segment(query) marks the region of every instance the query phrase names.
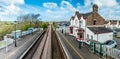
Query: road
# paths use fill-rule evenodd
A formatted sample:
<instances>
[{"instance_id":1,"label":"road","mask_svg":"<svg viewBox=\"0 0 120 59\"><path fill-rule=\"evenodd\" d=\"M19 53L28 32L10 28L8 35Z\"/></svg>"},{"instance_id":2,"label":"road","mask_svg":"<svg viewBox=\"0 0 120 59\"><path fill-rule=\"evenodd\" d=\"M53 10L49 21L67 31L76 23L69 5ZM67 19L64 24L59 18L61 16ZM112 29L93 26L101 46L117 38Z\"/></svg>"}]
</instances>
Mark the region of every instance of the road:
<instances>
[{"instance_id":1,"label":"road","mask_svg":"<svg viewBox=\"0 0 120 59\"><path fill-rule=\"evenodd\" d=\"M70 54L72 58L73 59L99 59L99 57L98 56L91 53L90 54L89 48L85 43L81 49L78 48L78 43L75 39L75 37L68 35L65 36L59 32L58 31L59 35L64 43L64 44L68 50L68 51Z\"/></svg>"},{"instance_id":2,"label":"road","mask_svg":"<svg viewBox=\"0 0 120 59\"><path fill-rule=\"evenodd\" d=\"M6 48L0 50L0 59L18 59L21 54L28 48L35 39L33 39L37 36L39 36L37 35L41 33L41 31L39 32L33 33L33 36L32 34L28 35L24 36L26 37L20 38L21 39L17 41L17 47L14 47L14 43L7 47L7 51L8 50L6 53Z\"/></svg>"}]
</instances>

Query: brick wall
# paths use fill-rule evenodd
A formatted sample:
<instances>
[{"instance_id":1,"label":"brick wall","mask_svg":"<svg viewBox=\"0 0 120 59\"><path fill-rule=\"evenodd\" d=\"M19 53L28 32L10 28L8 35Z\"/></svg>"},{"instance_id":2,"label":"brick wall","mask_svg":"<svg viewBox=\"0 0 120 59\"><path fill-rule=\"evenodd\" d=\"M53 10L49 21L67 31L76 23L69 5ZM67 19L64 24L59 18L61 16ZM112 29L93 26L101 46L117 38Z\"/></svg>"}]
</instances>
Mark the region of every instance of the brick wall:
<instances>
[{"instance_id":1,"label":"brick wall","mask_svg":"<svg viewBox=\"0 0 120 59\"><path fill-rule=\"evenodd\" d=\"M104 25L105 20L103 19L105 18L103 18L96 12L87 17L86 24L89 25L93 25L94 20L96 19L96 25Z\"/></svg>"}]
</instances>

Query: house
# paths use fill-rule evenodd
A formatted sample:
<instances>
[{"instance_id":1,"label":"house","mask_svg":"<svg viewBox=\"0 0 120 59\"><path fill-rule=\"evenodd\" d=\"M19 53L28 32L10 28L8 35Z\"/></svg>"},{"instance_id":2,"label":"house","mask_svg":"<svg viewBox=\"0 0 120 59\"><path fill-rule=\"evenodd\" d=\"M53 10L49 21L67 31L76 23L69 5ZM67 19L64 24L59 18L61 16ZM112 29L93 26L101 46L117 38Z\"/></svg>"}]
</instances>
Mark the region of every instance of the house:
<instances>
[{"instance_id":1,"label":"house","mask_svg":"<svg viewBox=\"0 0 120 59\"><path fill-rule=\"evenodd\" d=\"M115 28L120 28L120 21L118 20L108 20L110 21L106 21L105 25L107 25L105 26L112 29Z\"/></svg>"},{"instance_id":2,"label":"house","mask_svg":"<svg viewBox=\"0 0 120 59\"><path fill-rule=\"evenodd\" d=\"M102 43L108 40L112 40L113 38L113 33L111 29L107 28L104 26L105 20L98 12L98 7L95 3L92 8L93 10L93 11L88 13L82 14L84 13L78 13L80 12L76 11L74 16L71 17L70 22L70 27L69 25L70 30L69 34L75 36L79 42L79 40L84 40L87 44L89 41L89 39L98 41Z\"/></svg>"},{"instance_id":3,"label":"house","mask_svg":"<svg viewBox=\"0 0 120 59\"><path fill-rule=\"evenodd\" d=\"M116 29L114 29L114 36L116 37L120 37L120 29L118 28Z\"/></svg>"}]
</instances>

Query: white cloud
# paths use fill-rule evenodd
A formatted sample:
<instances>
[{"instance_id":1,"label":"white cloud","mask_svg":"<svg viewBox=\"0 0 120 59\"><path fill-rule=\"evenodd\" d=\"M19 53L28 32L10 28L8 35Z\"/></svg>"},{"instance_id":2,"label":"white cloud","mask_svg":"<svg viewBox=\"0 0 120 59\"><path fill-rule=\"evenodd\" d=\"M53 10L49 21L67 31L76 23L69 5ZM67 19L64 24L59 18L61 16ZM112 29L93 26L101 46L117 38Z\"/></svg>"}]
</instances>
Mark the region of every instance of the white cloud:
<instances>
[{"instance_id":1,"label":"white cloud","mask_svg":"<svg viewBox=\"0 0 120 59\"><path fill-rule=\"evenodd\" d=\"M93 4L97 4L99 8L99 12L101 16L102 15L105 19L109 19L107 18L112 19L119 19L120 21L120 17L118 17L120 14L118 14L120 11L120 6L118 2L116 1L118 0L85 0L85 3L84 1L85 7L84 5L83 9L80 10L86 9L85 10L87 9L90 10L88 9L92 10L92 8ZM81 7L81 6L80 5L80 7Z\"/></svg>"},{"instance_id":2,"label":"white cloud","mask_svg":"<svg viewBox=\"0 0 120 59\"><path fill-rule=\"evenodd\" d=\"M100 7L111 7L118 6L118 4L116 0L85 0L85 6L88 6L92 3L96 4Z\"/></svg>"},{"instance_id":3,"label":"white cloud","mask_svg":"<svg viewBox=\"0 0 120 59\"><path fill-rule=\"evenodd\" d=\"M51 13L53 12L49 9L47 10L46 11L46 12Z\"/></svg>"},{"instance_id":4,"label":"white cloud","mask_svg":"<svg viewBox=\"0 0 120 59\"><path fill-rule=\"evenodd\" d=\"M12 15L15 15L13 16L16 17L20 14L33 13L40 13L42 18L43 18L43 20L47 21L49 18L49 22L51 20L69 20L72 15L74 15L75 11L78 10L81 12L79 13L84 13L91 12L92 10L92 3L98 4L99 8L99 12L101 16L102 15L105 19L107 18L111 19L115 18L116 19L120 19L120 17L117 15L120 15L119 12L120 14L120 6L116 0L85 0L85 6L82 6L78 3L76 3L77 7L76 8L69 2L65 0L62 0L59 6L58 7L57 3L51 2L47 2L43 3L43 4L42 8L39 8L34 6L30 6L25 4L24 0L0 0L0 4L1 2L0 6L3 6L4 7L4 10L5 11L0 11L0 17L4 17L0 19L7 19L12 20L8 18L12 18L11 17L13 18ZM2 10L3 8L0 8L0 10ZM75 0L70 0L73 1ZM18 6L21 5L23 6ZM30 11L33 10L35 11ZM14 18L14 20L16 19Z\"/></svg>"},{"instance_id":5,"label":"white cloud","mask_svg":"<svg viewBox=\"0 0 120 59\"><path fill-rule=\"evenodd\" d=\"M50 2L46 2L48 3L43 3L43 7L48 8L52 8L50 9L54 8L57 8L58 7L56 3Z\"/></svg>"},{"instance_id":6,"label":"white cloud","mask_svg":"<svg viewBox=\"0 0 120 59\"><path fill-rule=\"evenodd\" d=\"M64 9L66 9L72 11L76 11L76 8L73 7L72 4L71 4L67 1L62 1L61 3L61 7L59 8Z\"/></svg>"},{"instance_id":7,"label":"white cloud","mask_svg":"<svg viewBox=\"0 0 120 59\"><path fill-rule=\"evenodd\" d=\"M89 6L91 4L91 0L85 0L85 7Z\"/></svg>"},{"instance_id":8,"label":"white cloud","mask_svg":"<svg viewBox=\"0 0 120 59\"><path fill-rule=\"evenodd\" d=\"M113 7L118 5L117 1L115 0L95 0L92 2L98 4L98 6L103 7L101 6L109 7Z\"/></svg>"},{"instance_id":9,"label":"white cloud","mask_svg":"<svg viewBox=\"0 0 120 59\"><path fill-rule=\"evenodd\" d=\"M2 0L0 1L6 4L24 4L24 0Z\"/></svg>"},{"instance_id":10,"label":"white cloud","mask_svg":"<svg viewBox=\"0 0 120 59\"><path fill-rule=\"evenodd\" d=\"M21 5L25 6L24 0L0 0L0 4L2 12L1 10L0 13L0 19L3 20L11 21L16 20L17 16L18 16L22 13L26 13L26 10L23 10L23 7L18 6ZM29 12L30 12L30 11L29 10Z\"/></svg>"},{"instance_id":11,"label":"white cloud","mask_svg":"<svg viewBox=\"0 0 120 59\"><path fill-rule=\"evenodd\" d=\"M0 7L1 5L0 10L1 8L0 13L0 19L3 20L9 21L13 21L17 19L17 16L30 13L40 13L40 10L41 8L33 6L27 5L24 3L24 0L0 0ZM33 12L33 10L34 10L34 11Z\"/></svg>"},{"instance_id":12,"label":"white cloud","mask_svg":"<svg viewBox=\"0 0 120 59\"><path fill-rule=\"evenodd\" d=\"M73 15L74 14L74 12L77 9L73 7L72 4L69 3L68 1L63 1L60 3L60 6L57 5L56 3L53 3L51 4L51 2L47 2L47 4L46 3L43 3L43 6L48 9L44 11L41 13L42 16L41 17L44 18L45 21L49 19L49 21L53 21L53 20L69 20L70 17L71 17L70 15ZM54 10L52 10L53 8ZM48 3L49 3L49 4ZM50 4L51 4L51 5ZM51 6L52 5L52 6Z\"/></svg>"},{"instance_id":13,"label":"white cloud","mask_svg":"<svg viewBox=\"0 0 120 59\"><path fill-rule=\"evenodd\" d=\"M15 4L12 4L6 7L7 9L8 11L9 9L9 13L12 15L19 15L20 9L19 7L14 5Z\"/></svg>"}]
</instances>

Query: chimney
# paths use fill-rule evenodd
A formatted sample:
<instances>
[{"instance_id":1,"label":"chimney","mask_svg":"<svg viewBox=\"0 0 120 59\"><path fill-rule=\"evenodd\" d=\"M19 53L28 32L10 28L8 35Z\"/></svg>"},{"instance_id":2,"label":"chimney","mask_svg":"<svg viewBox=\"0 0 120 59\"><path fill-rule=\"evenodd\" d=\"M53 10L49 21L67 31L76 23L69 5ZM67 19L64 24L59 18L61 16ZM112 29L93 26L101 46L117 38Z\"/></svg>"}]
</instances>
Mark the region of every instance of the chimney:
<instances>
[{"instance_id":1,"label":"chimney","mask_svg":"<svg viewBox=\"0 0 120 59\"><path fill-rule=\"evenodd\" d=\"M92 8L93 8L93 12L98 12L98 5L96 4L94 4Z\"/></svg>"}]
</instances>

